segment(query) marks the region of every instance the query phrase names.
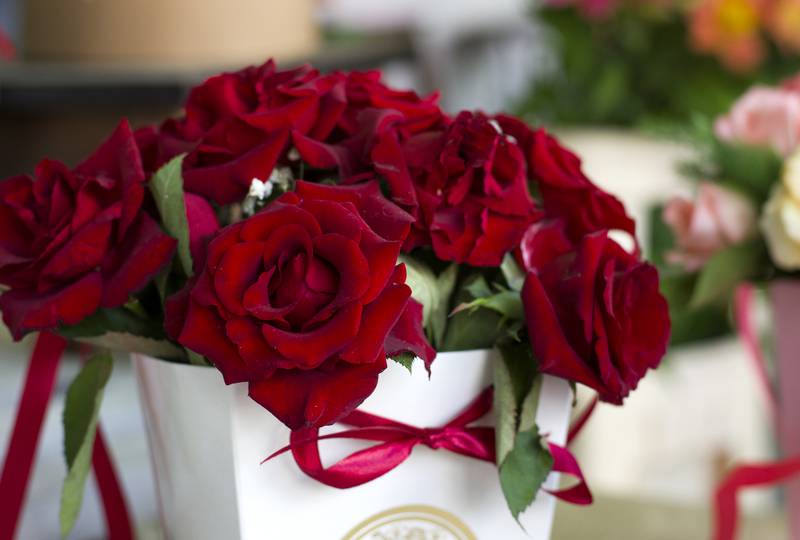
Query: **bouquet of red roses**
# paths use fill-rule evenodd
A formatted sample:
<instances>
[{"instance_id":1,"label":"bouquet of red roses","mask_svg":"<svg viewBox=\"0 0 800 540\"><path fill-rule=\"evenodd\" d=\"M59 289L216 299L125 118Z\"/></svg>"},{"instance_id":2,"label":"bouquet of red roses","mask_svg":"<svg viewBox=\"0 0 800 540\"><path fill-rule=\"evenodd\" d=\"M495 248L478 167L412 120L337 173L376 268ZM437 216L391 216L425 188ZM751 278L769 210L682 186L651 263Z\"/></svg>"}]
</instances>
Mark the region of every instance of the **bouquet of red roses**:
<instances>
[{"instance_id":1,"label":"bouquet of red roses","mask_svg":"<svg viewBox=\"0 0 800 540\"><path fill-rule=\"evenodd\" d=\"M618 405L665 353L670 324L656 269L641 259L637 243L625 250L609 232L634 235L634 223L618 200L593 184L582 172L580 160L542 129L533 129L513 117L465 111L453 117L440 110L436 99L386 87L376 72L322 74L307 66L281 72L272 63L214 77L191 91L181 117L134 131L125 122L76 168L44 159L32 174L0 181L0 311L16 339L34 331L53 333L105 349L134 351L173 361L215 366L227 384L247 383L250 397L292 430L292 444L305 444L320 428L345 418L379 387L381 373L394 361L409 368L416 357L435 379L437 352L496 347L500 352L494 387L497 430L491 443L506 498L515 517L531 503L554 460L536 427L525 421L526 401L543 373L595 388L601 400ZM83 370L110 369L110 356L100 352ZM79 442L91 445L97 412Z\"/></svg>"}]
</instances>

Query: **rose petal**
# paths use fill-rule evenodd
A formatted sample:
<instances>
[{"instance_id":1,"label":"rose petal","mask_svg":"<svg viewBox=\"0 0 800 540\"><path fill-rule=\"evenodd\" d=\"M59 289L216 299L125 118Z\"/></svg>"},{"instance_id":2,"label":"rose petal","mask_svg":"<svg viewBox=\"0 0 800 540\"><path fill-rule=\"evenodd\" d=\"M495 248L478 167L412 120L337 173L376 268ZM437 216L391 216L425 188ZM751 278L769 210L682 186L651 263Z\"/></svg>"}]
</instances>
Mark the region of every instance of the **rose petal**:
<instances>
[{"instance_id":1,"label":"rose petal","mask_svg":"<svg viewBox=\"0 0 800 540\"><path fill-rule=\"evenodd\" d=\"M252 399L267 409L292 430L307 427L319 427L333 423L356 409L376 388L379 374L387 367L384 355L378 355L378 362L355 365L343 362L337 362L319 369L309 371L299 370L278 370L270 377L249 383L249 394Z\"/></svg>"},{"instance_id":2,"label":"rose petal","mask_svg":"<svg viewBox=\"0 0 800 540\"><path fill-rule=\"evenodd\" d=\"M293 360L300 369L313 369L342 350L358 334L362 313L362 308L360 304L354 303L337 311L329 320L312 330L304 332L294 332L282 330L266 324L262 326L262 332L268 344L289 360Z\"/></svg>"}]
</instances>

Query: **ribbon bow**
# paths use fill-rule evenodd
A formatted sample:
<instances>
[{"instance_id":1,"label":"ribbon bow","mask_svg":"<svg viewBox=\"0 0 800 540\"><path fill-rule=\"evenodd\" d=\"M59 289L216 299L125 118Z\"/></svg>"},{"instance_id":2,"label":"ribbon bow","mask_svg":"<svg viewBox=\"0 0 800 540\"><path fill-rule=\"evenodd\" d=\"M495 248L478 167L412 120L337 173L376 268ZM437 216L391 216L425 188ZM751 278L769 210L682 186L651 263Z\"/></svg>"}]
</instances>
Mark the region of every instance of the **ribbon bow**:
<instances>
[{"instance_id":1,"label":"ribbon bow","mask_svg":"<svg viewBox=\"0 0 800 540\"><path fill-rule=\"evenodd\" d=\"M292 432L289 444L270 455L264 463L290 450L299 467L305 474L326 485L342 489L359 486L388 473L406 460L417 445L424 445L435 450L442 449L482 461L495 462L495 433L493 427L469 425L488 414L492 407L493 388L488 387L455 417L441 428L420 428L358 410L351 413L339 422L356 428L332 434L320 436L318 428L306 428ZM590 504L593 498L576 461L569 451L549 442L550 451L554 459L553 471L571 474L579 480L578 484L560 491L547 492L563 500L577 504ZM374 441L378 444L351 454L329 467L322 466L318 442L327 439L352 439Z\"/></svg>"}]
</instances>

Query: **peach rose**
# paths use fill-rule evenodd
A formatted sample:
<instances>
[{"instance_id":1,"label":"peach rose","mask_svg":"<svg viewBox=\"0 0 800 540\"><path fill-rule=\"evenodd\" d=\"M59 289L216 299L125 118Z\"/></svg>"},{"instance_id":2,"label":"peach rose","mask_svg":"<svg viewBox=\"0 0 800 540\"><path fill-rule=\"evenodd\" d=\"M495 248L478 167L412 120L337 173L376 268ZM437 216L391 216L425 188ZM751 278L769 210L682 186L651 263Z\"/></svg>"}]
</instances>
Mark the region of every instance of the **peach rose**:
<instances>
[{"instance_id":1,"label":"peach rose","mask_svg":"<svg viewBox=\"0 0 800 540\"><path fill-rule=\"evenodd\" d=\"M744 241L754 233L756 216L755 209L749 200L742 195L712 183L701 183L695 202L678 197L670 200L664 209L663 218L672 230L675 240L675 249L666 254L668 263L680 265L691 272L703 266L713 254L724 248Z\"/></svg>"},{"instance_id":2,"label":"peach rose","mask_svg":"<svg viewBox=\"0 0 800 540\"><path fill-rule=\"evenodd\" d=\"M756 86L743 95L734 105L728 114L716 120L715 129L716 136L725 141L773 148L780 156L787 156L793 152L800 142L800 93L787 89Z\"/></svg>"}]
</instances>

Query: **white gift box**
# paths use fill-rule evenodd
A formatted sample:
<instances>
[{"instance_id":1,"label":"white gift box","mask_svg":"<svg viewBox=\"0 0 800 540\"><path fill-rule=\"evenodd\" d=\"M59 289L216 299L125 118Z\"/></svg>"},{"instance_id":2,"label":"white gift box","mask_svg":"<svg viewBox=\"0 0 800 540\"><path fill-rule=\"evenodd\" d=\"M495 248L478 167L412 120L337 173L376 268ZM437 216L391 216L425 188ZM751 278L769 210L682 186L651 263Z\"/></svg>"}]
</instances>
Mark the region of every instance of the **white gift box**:
<instances>
[{"instance_id":1,"label":"white gift box","mask_svg":"<svg viewBox=\"0 0 800 540\"><path fill-rule=\"evenodd\" d=\"M313 539L354 540L407 537L444 540L550 539L556 499L541 490L534 504L520 516L520 525L511 516L501 491L495 465L419 444L403 464L382 477L361 486L342 490L323 485L303 474L288 453L261 465L263 459L289 442L289 430L264 409L248 398L245 384L226 386L216 369L167 362L133 354L151 448L163 527L169 540L215 540L224 539L260 540ZM440 427L450 420L491 383L492 350L439 353L430 379L419 361L411 373L393 362L382 376L376 391L359 409L419 427ZM568 383L545 375L536 419L542 433L553 443L564 445L573 395ZM320 441L322 459L327 465L368 443L339 440ZM551 473L544 486L550 489L558 488L558 473ZM331 433L344 428L333 426L320 433ZM491 413L482 422L492 421Z\"/></svg>"}]
</instances>

